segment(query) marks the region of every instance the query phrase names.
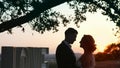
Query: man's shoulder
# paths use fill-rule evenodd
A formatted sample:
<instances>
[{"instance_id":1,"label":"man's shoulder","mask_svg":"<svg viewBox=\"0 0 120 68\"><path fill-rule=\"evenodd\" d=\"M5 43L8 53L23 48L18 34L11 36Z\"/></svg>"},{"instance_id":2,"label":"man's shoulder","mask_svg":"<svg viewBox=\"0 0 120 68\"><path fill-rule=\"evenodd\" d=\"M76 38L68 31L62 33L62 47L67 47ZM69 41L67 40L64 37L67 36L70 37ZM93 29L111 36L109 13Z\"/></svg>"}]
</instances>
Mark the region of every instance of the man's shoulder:
<instances>
[{"instance_id":1,"label":"man's shoulder","mask_svg":"<svg viewBox=\"0 0 120 68\"><path fill-rule=\"evenodd\" d=\"M64 41L63 41L57 46L60 46L65 45Z\"/></svg>"},{"instance_id":2,"label":"man's shoulder","mask_svg":"<svg viewBox=\"0 0 120 68\"><path fill-rule=\"evenodd\" d=\"M61 50L65 49L68 49L67 45L62 41L57 47L57 49L63 49Z\"/></svg>"}]
</instances>

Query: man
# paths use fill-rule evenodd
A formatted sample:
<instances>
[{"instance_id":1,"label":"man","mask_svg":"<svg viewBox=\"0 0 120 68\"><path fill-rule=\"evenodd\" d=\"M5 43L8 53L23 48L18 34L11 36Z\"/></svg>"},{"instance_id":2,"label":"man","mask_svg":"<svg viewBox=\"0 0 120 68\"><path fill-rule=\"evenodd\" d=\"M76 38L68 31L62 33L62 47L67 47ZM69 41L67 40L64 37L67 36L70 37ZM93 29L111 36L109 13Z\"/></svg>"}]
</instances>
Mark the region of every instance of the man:
<instances>
[{"instance_id":1,"label":"man","mask_svg":"<svg viewBox=\"0 0 120 68\"><path fill-rule=\"evenodd\" d=\"M69 44L73 44L73 43L76 39L77 34L78 34L77 30L76 30L73 28L68 28L65 32L65 38L58 46L56 50L56 59L58 67L59 68L77 68L76 63L76 58L71 48L71 45Z\"/></svg>"}]
</instances>

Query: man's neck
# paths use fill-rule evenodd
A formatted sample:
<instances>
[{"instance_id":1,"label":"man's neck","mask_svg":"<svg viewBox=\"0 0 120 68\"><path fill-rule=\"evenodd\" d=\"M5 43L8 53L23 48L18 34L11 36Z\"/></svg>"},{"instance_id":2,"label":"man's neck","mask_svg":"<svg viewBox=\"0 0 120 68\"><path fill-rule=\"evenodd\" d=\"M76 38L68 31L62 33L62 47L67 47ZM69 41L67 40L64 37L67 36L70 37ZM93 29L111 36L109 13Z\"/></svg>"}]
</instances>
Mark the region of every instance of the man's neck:
<instances>
[{"instance_id":1,"label":"man's neck","mask_svg":"<svg viewBox=\"0 0 120 68\"><path fill-rule=\"evenodd\" d=\"M71 47L71 44L70 46L69 42L66 41L66 40L62 41L69 47Z\"/></svg>"}]
</instances>

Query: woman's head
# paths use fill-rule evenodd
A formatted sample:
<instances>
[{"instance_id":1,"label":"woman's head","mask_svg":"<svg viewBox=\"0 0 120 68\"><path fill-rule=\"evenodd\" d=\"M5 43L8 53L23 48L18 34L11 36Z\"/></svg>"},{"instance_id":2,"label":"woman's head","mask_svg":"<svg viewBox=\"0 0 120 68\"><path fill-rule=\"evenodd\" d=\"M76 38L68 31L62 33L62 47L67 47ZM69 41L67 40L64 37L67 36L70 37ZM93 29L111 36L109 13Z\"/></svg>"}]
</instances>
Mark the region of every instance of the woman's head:
<instances>
[{"instance_id":1,"label":"woman's head","mask_svg":"<svg viewBox=\"0 0 120 68\"><path fill-rule=\"evenodd\" d=\"M95 42L95 41L93 37L90 35L84 35L81 40L80 43L80 47L82 47L84 49L91 50L92 51L96 49L95 45L96 47Z\"/></svg>"}]
</instances>

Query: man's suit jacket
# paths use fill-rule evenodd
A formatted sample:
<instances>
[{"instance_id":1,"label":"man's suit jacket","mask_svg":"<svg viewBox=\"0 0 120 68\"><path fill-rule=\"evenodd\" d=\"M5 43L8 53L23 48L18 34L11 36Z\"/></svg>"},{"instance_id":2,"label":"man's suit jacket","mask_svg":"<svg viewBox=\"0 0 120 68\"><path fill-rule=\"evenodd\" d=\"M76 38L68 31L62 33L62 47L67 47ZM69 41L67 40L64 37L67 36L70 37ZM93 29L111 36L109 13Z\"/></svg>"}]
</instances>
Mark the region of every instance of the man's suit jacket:
<instances>
[{"instance_id":1,"label":"man's suit jacket","mask_svg":"<svg viewBox=\"0 0 120 68\"><path fill-rule=\"evenodd\" d=\"M71 48L67 46L63 41L57 48L56 53L56 59L58 67L59 68L77 68L76 63L76 58Z\"/></svg>"}]
</instances>

